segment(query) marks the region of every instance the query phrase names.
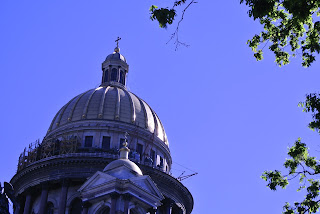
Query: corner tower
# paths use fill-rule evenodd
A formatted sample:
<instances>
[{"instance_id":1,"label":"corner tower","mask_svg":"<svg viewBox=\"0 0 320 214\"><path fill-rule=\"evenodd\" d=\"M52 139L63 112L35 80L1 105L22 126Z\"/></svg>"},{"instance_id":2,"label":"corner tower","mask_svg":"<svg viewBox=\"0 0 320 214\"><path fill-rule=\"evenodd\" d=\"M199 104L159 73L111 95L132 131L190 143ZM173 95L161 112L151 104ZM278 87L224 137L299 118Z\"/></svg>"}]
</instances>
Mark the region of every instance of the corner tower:
<instances>
[{"instance_id":1,"label":"corner tower","mask_svg":"<svg viewBox=\"0 0 320 214\"><path fill-rule=\"evenodd\" d=\"M41 214L53 213L63 214L114 213L115 211L108 202L109 198L115 203L122 204L125 197L130 197L134 194L132 189L126 192L115 188L113 194L106 194L103 198L96 194L89 199L83 198L84 185L89 177L103 171L107 164L119 158L119 150L126 141L128 145L128 160L136 165L143 175L148 177L149 187L156 192L147 199L135 199L144 201L156 201L155 205L150 207L150 204L137 202L127 209L128 213L152 213L156 212L160 214L190 214L193 207L193 198L187 188L175 178L170 175L172 161L167 137L163 125L154 110L143 100L125 88L129 67L124 56L120 54L118 44L113 53L107 56L102 65L102 76L101 85L97 88L91 89L74 97L57 112L50 125L47 133L42 141L31 145L20 154L17 172L11 181L15 189L15 193L20 203L20 210L15 208L15 213L24 214L36 213ZM155 184L156 188L152 187L151 181ZM145 198L149 193L145 192L143 192ZM125 213L118 209L117 213ZM147 211L146 207L152 208Z\"/></svg>"}]
</instances>

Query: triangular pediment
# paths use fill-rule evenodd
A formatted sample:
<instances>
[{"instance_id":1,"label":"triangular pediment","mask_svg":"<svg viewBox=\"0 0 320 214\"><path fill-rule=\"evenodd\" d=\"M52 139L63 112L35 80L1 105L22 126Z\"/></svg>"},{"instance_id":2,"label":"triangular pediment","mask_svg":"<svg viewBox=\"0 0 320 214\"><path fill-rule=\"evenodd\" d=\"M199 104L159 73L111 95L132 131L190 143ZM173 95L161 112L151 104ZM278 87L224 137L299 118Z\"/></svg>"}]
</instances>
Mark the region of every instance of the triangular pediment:
<instances>
[{"instance_id":1,"label":"triangular pediment","mask_svg":"<svg viewBox=\"0 0 320 214\"><path fill-rule=\"evenodd\" d=\"M129 180L133 183L140 188L144 190L150 194L151 194L161 199L163 198L163 196L160 191L152 180L149 176L145 175L146 176L143 176L131 178Z\"/></svg>"},{"instance_id":2,"label":"triangular pediment","mask_svg":"<svg viewBox=\"0 0 320 214\"><path fill-rule=\"evenodd\" d=\"M98 171L94 174L94 175L89 178L79 189L78 191L82 192L90 190L97 187L101 186L117 179L117 178L114 177L105 173Z\"/></svg>"},{"instance_id":3,"label":"triangular pediment","mask_svg":"<svg viewBox=\"0 0 320 214\"><path fill-rule=\"evenodd\" d=\"M120 165L122 166L118 166L105 172L106 173L108 173L110 175L120 179L128 179L134 177L139 176L136 171L131 170L128 166L124 165Z\"/></svg>"}]
</instances>

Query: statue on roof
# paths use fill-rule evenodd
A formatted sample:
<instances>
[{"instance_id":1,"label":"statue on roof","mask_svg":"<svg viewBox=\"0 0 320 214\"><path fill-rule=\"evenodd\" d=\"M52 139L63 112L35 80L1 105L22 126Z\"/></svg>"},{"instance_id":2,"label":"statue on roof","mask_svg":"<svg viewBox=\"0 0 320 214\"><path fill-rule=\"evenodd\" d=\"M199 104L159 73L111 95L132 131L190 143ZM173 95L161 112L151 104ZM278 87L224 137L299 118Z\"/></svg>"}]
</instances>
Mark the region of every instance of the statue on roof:
<instances>
[{"instance_id":1,"label":"statue on roof","mask_svg":"<svg viewBox=\"0 0 320 214\"><path fill-rule=\"evenodd\" d=\"M14 197L14 191L12 186L10 183L4 182L4 187L1 186L1 182L0 185L0 213L3 214L10 214L9 211L9 200L7 199L10 199L14 206L17 208L19 207L19 203L18 205L15 195Z\"/></svg>"}]
</instances>

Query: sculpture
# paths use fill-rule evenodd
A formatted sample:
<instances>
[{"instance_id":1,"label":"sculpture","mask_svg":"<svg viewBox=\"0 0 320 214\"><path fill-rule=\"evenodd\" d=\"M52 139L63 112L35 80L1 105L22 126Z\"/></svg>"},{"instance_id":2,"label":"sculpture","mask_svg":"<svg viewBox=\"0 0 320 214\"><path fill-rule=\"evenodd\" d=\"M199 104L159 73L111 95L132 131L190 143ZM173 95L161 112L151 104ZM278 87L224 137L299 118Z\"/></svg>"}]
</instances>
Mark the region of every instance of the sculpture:
<instances>
[{"instance_id":1,"label":"sculpture","mask_svg":"<svg viewBox=\"0 0 320 214\"><path fill-rule=\"evenodd\" d=\"M0 185L0 213L3 214L10 214L9 211L9 203L8 198L10 199L16 209L19 209L19 204L18 204L15 196L14 195L14 191L12 186L10 183L4 182L4 187L1 186L1 182Z\"/></svg>"}]
</instances>

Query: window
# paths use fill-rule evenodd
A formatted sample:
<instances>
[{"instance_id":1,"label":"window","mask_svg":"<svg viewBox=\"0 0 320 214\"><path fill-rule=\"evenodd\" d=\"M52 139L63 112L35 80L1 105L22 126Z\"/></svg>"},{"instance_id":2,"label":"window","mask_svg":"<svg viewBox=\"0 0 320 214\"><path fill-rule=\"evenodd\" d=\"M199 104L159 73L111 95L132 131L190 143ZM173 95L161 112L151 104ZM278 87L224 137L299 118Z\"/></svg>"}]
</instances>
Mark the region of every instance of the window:
<instances>
[{"instance_id":1,"label":"window","mask_svg":"<svg viewBox=\"0 0 320 214\"><path fill-rule=\"evenodd\" d=\"M153 150L151 150L150 155L151 160L152 158L153 164L155 161L155 151Z\"/></svg>"},{"instance_id":2,"label":"window","mask_svg":"<svg viewBox=\"0 0 320 214\"><path fill-rule=\"evenodd\" d=\"M108 136L103 136L102 141L102 149L109 150L110 150L110 139L112 139Z\"/></svg>"},{"instance_id":3,"label":"window","mask_svg":"<svg viewBox=\"0 0 320 214\"><path fill-rule=\"evenodd\" d=\"M104 78L103 82L105 82L109 81L109 75L108 77L109 73L108 71L110 70L106 69L104 74Z\"/></svg>"},{"instance_id":4,"label":"window","mask_svg":"<svg viewBox=\"0 0 320 214\"><path fill-rule=\"evenodd\" d=\"M140 156L140 161L141 161L143 150L143 145L138 143L137 144L136 150L138 154L139 152Z\"/></svg>"},{"instance_id":5,"label":"window","mask_svg":"<svg viewBox=\"0 0 320 214\"><path fill-rule=\"evenodd\" d=\"M122 69L120 72L120 83L125 84L124 79L124 72Z\"/></svg>"},{"instance_id":6,"label":"window","mask_svg":"<svg viewBox=\"0 0 320 214\"><path fill-rule=\"evenodd\" d=\"M111 81L117 81L117 69L115 68L113 68L111 74Z\"/></svg>"},{"instance_id":7,"label":"window","mask_svg":"<svg viewBox=\"0 0 320 214\"><path fill-rule=\"evenodd\" d=\"M92 147L93 140L93 136L85 136L85 145L83 146L88 147Z\"/></svg>"},{"instance_id":8,"label":"window","mask_svg":"<svg viewBox=\"0 0 320 214\"><path fill-rule=\"evenodd\" d=\"M123 142L124 144L125 140L124 138L120 138L120 141L119 148L122 148L123 146Z\"/></svg>"},{"instance_id":9,"label":"window","mask_svg":"<svg viewBox=\"0 0 320 214\"><path fill-rule=\"evenodd\" d=\"M160 168L163 168L163 159L160 155L160 165L159 163Z\"/></svg>"}]
</instances>

